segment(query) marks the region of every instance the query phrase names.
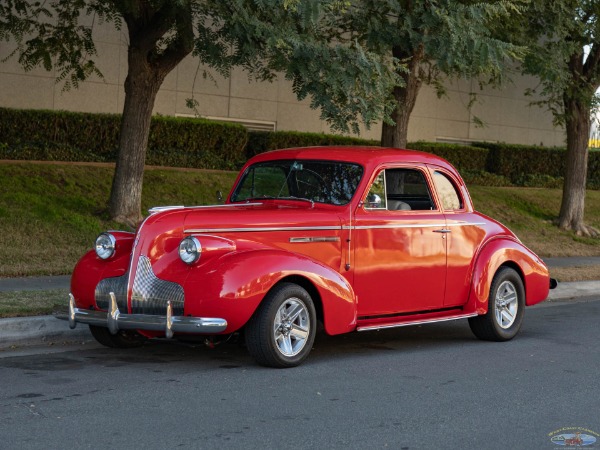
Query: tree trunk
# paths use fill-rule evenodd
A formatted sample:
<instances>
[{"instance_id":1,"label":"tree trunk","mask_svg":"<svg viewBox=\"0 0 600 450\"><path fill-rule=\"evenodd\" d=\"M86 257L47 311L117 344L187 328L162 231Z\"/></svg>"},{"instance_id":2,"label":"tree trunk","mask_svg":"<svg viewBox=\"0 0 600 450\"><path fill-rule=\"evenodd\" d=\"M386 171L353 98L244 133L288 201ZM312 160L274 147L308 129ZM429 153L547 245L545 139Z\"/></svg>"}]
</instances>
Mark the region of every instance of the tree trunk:
<instances>
[{"instance_id":1,"label":"tree trunk","mask_svg":"<svg viewBox=\"0 0 600 450\"><path fill-rule=\"evenodd\" d=\"M422 83L418 73L419 67L423 57L423 48L421 47L412 55L403 55L398 48L393 48L393 54L396 59L403 60L410 58L408 64L407 71L400 74L405 84L404 86L396 86L392 93L396 106L390 117L395 124L383 123L382 130L381 145L385 147L406 148L409 119L415 105L418 93Z\"/></svg>"},{"instance_id":2,"label":"tree trunk","mask_svg":"<svg viewBox=\"0 0 600 450\"><path fill-rule=\"evenodd\" d=\"M165 78L193 48L194 33L193 28L191 2L162 2L157 9L149 2L139 0L135 2L115 2L116 7L127 23L129 37L128 58L128 73L125 83L125 102L121 124L118 157L109 202L109 212L113 220L135 227L141 219L141 199L145 160L152 113L157 93ZM174 26L176 30L175 35L171 34L166 48L159 48L158 44L165 35L172 32Z\"/></svg>"},{"instance_id":3,"label":"tree trunk","mask_svg":"<svg viewBox=\"0 0 600 450\"><path fill-rule=\"evenodd\" d=\"M564 180L562 202L558 222L560 228L566 230L573 230L579 235L592 235L596 232L584 224L584 209L586 189L588 153L588 147L591 122L590 107L583 102L565 95L564 104L566 115L567 148L566 161L566 169Z\"/></svg>"},{"instance_id":4,"label":"tree trunk","mask_svg":"<svg viewBox=\"0 0 600 450\"><path fill-rule=\"evenodd\" d=\"M125 103L121 123L118 158L114 175L109 203L109 212L113 220L135 227L141 219L141 200L144 168L151 118L157 92L161 86L164 76L151 69L146 62L145 54L130 44L128 57L129 65L128 73L125 83Z\"/></svg>"}]
</instances>

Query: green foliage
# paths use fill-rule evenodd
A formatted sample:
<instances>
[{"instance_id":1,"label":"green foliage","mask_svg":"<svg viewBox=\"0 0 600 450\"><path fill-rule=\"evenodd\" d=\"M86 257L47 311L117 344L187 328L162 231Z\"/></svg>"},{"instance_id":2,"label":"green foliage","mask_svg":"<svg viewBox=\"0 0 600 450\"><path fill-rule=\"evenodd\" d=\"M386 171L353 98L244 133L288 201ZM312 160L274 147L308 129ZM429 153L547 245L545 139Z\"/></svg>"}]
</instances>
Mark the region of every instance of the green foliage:
<instances>
[{"instance_id":1,"label":"green foliage","mask_svg":"<svg viewBox=\"0 0 600 450\"><path fill-rule=\"evenodd\" d=\"M80 16L90 16L99 22L111 21L120 29L121 22L113 7L112 2L97 0L86 1L81 0L32 2L28 0L3 0L0 4L0 40L14 45L13 50L6 59L15 56L27 72L40 65L49 71L55 67L58 81L64 81L63 88L68 91L71 87L77 88L79 83L93 75L103 78L102 74L98 69L94 60L98 56L92 36L93 27L80 24Z\"/></svg>"},{"instance_id":2,"label":"green foliage","mask_svg":"<svg viewBox=\"0 0 600 450\"><path fill-rule=\"evenodd\" d=\"M547 107L552 113L557 124L565 124L565 114L575 116L577 111L565 111L565 100L570 99L575 100L593 109L597 107L600 99L596 93L600 83L600 3L596 1L578 0L559 0L550 2L542 0L532 0L522 20L515 22L511 31L513 35L520 38L522 43L528 46L529 50L522 66L523 72L539 77L541 83L527 92L531 94L538 94L540 98L534 104Z\"/></svg>"},{"instance_id":3,"label":"green foliage","mask_svg":"<svg viewBox=\"0 0 600 450\"><path fill-rule=\"evenodd\" d=\"M267 132L248 131L240 125L199 119L156 116L152 120L146 163L150 165L230 170L237 169L250 157L269 150L296 147L340 145L378 146L380 142L353 137L289 131ZM29 110L0 109L0 159L57 161L112 162L116 161L120 116L116 115ZM565 149L494 143L477 143L473 145L420 142L409 143L409 148L435 154L447 159L458 169L469 184L500 186L556 187L561 186L565 168ZM590 151L588 167L588 189L600 189L600 151Z\"/></svg>"},{"instance_id":4,"label":"green foliage","mask_svg":"<svg viewBox=\"0 0 600 450\"><path fill-rule=\"evenodd\" d=\"M337 130L358 132L360 121L368 125L382 118L391 106L387 96L391 86L398 83L393 60L369 49L355 36L351 39L331 41L332 35L340 33L344 24L338 19L347 12L350 3L337 0L191 0L183 1L161 0L146 1L142 0L119 1L109 0L50 0L40 3L27 0L5 0L0 5L0 41L12 46L9 57L16 57L26 71L41 66L48 70L54 69L67 90L93 75L103 77L96 65L97 49L92 37L95 23L110 22L119 30L126 23L130 42L147 64L134 67L147 67L154 72L155 80L161 80L191 51L202 64L226 76L236 67L244 68L250 77L265 81L281 75L292 81L294 91L300 100L309 97L311 107L321 109L321 117Z\"/></svg>"},{"instance_id":5,"label":"green foliage","mask_svg":"<svg viewBox=\"0 0 600 450\"><path fill-rule=\"evenodd\" d=\"M459 171L469 171L474 172L486 170L486 163L488 156L488 150L478 147L466 145L439 143L431 143L421 141L413 143L409 143L409 148L435 154L444 158L451 162Z\"/></svg>"},{"instance_id":6,"label":"green foliage","mask_svg":"<svg viewBox=\"0 0 600 450\"><path fill-rule=\"evenodd\" d=\"M250 132L246 152L247 157L249 158L257 154L276 149L285 148L317 146L346 145L378 146L380 141L367 140L353 137L315 133L287 131L281 131L277 132Z\"/></svg>"},{"instance_id":7,"label":"green foliage","mask_svg":"<svg viewBox=\"0 0 600 450\"><path fill-rule=\"evenodd\" d=\"M522 13L526 0L513 0L468 2L449 0L441 0L433 2L409 2L397 0L360 0L352 2L340 21L345 25L341 28L354 30L347 35L340 33L338 39L358 39L365 42L371 51L392 56L402 63L397 73L406 83L407 89L417 89L421 82L433 85L440 96L444 94L442 83L446 77L478 77L481 84L497 84L502 81L508 60L520 60L526 51L524 47L513 44L509 38L501 33L505 22Z\"/></svg>"},{"instance_id":8,"label":"green foliage","mask_svg":"<svg viewBox=\"0 0 600 450\"><path fill-rule=\"evenodd\" d=\"M120 116L118 115L46 111L42 110L20 110L0 108L0 158L29 160L115 162L117 156ZM246 129L240 125L197 119L154 116L151 123L146 164L153 165L221 169L237 168L245 159L244 150L247 139Z\"/></svg>"},{"instance_id":9,"label":"green foliage","mask_svg":"<svg viewBox=\"0 0 600 450\"><path fill-rule=\"evenodd\" d=\"M477 145L489 149L489 155L486 168L489 172L495 173L513 179L518 178L522 178L527 175L548 175L554 177L559 177L564 174L565 166L565 149L518 145L487 143L482 143Z\"/></svg>"},{"instance_id":10,"label":"green foliage","mask_svg":"<svg viewBox=\"0 0 600 450\"><path fill-rule=\"evenodd\" d=\"M123 228L110 220L103 206L110 191L113 168L82 165L14 162L0 164L0 247L0 277L33 275L70 274L78 259L87 251L91 249L95 238L102 230ZM145 182L142 199L143 209L163 205L199 205L216 203L215 191L229 192L235 178L236 172L214 171L147 169L144 176Z\"/></svg>"}]
</instances>

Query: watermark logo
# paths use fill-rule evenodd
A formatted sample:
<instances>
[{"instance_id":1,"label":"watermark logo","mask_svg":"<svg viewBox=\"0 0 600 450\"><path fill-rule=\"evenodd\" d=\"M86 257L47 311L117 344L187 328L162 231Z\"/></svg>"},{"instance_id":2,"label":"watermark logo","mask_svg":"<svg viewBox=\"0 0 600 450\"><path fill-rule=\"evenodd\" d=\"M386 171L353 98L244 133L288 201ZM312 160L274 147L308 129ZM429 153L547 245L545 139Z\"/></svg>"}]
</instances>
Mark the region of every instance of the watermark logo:
<instances>
[{"instance_id":1,"label":"watermark logo","mask_svg":"<svg viewBox=\"0 0 600 450\"><path fill-rule=\"evenodd\" d=\"M565 427L549 433L550 440L554 445L568 447L581 447L594 448L597 441L600 437L600 434L588 429L580 427Z\"/></svg>"}]
</instances>

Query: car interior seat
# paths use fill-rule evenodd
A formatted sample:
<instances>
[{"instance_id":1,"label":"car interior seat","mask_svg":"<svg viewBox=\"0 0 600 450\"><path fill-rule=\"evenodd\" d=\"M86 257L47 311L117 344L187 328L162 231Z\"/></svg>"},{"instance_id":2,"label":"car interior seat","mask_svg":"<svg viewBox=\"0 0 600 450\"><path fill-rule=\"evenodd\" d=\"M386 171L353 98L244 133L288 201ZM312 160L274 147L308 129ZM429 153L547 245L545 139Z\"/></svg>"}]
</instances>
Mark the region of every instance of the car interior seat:
<instances>
[{"instance_id":1,"label":"car interior seat","mask_svg":"<svg viewBox=\"0 0 600 450\"><path fill-rule=\"evenodd\" d=\"M411 206L407 203L399 200L390 199L387 203L388 210L411 210Z\"/></svg>"}]
</instances>

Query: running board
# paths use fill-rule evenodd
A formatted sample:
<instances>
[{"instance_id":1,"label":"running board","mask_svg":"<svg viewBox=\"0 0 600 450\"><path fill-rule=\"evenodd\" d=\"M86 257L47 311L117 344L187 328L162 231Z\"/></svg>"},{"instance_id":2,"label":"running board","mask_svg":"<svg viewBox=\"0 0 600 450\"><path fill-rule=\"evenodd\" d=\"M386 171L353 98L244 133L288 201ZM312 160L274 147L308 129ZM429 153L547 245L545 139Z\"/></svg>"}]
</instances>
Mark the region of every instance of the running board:
<instances>
[{"instance_id":1,"label":"running board","mask_svg":"<svg viewBox=\"0 0 600 450\"><path fill-rule=\"evenodd\" d=\"M377 330L400 327L416 325L429 324L440 322L463 319L468 318L474 317L478 315L477 313L471 313L465 314L452 316L448 317L442 317L427 319L423 319L380 325L361 326L357 327L357 331L368 331Z\"/></svg>"}]
</instances>

